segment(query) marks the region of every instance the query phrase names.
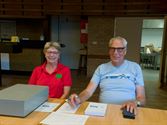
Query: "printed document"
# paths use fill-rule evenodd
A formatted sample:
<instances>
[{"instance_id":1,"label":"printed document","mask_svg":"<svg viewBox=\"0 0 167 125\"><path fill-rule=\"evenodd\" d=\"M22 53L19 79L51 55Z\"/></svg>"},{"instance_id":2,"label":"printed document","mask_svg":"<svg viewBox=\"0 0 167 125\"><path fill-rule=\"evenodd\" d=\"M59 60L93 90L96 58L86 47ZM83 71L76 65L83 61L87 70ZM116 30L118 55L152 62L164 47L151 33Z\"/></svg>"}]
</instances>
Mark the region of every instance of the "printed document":
<instances>
[{"instance_id":1,"label":"printed document","mask_svg":"<svg viewBox=\"0 0 167 125\"><path fill-rule=\"evenodd\" d=\"M45 119L40 122L41 124L46 125L84 125L86 122L89 116L84 115L80 115L74 114L64 113L52 112L52 113L45 118Z\"/></svg>"},{"instance_id":2,"label":"printed document","mask_svg":"<svg viewBox=\"0 0 167 125\"><path fill-rule=\"evenodd\" d=\"M79 105L76 107L71 107L66 101L56 112L69 113L75 113L78 109L80 105Z\"/></svg>"},{"instance_id":3,"label":"printed document","mask_svg":"<svg viewBox=\"0 0 167 125\"><path fill-rule=\"evenodd\" d=\"M99 116L105 116L106 111L107 107L107 104L101 103L90 102L87 107L85 111L85 115Z\"/></svg>"},{"instance_id":4,"label":"printed document","mask_svg":"<svg viewBox=\"0 0 167 125\"><path fill-rule=\"evenodd\" d=\"M35 111L44 112L51 112L55 109L61 104L59 103L54 103L46 102L44 103L35 110Z\"/></svg>"}]
</instances>

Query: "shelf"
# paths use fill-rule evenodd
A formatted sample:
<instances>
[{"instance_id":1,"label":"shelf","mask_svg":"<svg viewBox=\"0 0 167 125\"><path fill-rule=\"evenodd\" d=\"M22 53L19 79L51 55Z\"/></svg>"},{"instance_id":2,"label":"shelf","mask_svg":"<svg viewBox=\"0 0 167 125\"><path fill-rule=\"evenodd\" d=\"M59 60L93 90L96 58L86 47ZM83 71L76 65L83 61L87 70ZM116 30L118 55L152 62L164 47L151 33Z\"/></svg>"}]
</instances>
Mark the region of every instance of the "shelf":
<instances>
[{"instance_id":1,"label":"shelf","mask_svg":"<svg viewBox=\"0 0 167 125\"><path fill-rule=\"evenodd\" d=\"M22 40L19 42L0 42L0 53L21 53L23 48L28 48L39 49L43 49L45 42L46 41L32 40Z\"/></svg>"},{"instance_id":2,"label":"shelf","mask_svg":"<svg viewBox=\"0 0 167 125\"><path fill-rule=\"evenodd\" d=\"M39 49L43 49L45 42L46 41L34 40L21 40L20 43L23 49L24 48L32 48Z\"/></svg>"},{"instance_id":3,"label":"shelf","mask_svg":"<svg viewBox=\"0 0 167 125\"><path fill-rule=\"evenodd\" d=\"M21 53L22 51L22 47L20 43L16 42L0 42L0 53Z\"/></svg>"}]
</instances>

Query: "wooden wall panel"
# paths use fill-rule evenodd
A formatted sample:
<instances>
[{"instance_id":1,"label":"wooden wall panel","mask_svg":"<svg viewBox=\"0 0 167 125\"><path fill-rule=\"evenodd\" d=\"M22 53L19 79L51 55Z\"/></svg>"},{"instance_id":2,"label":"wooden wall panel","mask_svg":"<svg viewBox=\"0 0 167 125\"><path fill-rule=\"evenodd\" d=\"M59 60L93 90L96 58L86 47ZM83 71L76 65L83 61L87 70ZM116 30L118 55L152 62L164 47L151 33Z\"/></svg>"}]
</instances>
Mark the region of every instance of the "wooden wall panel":
<instances>
[{"instance_id":1,"label":"wooden wall panel","mask_svg":"<svg viewBox=\"0 0 167 125\"><path fill-rule=\"evenodd\" d=\"M68 10L73 11L76 12L74 10L78 11L81 10L81 6L73 5L64 5L63 8L65 10L66 10L70 11Z\"/></svg>"},{"instance_id":2,"label":"wooden wall panel","mask_svg":"<svg viewBox=\"0 0 167 125\"><path fill-rule=\"evenodd\" d=\"M21 18L23 17L30 18L32 17L37 18L41 17L40 18L44 16L44 4L45 0L14 0L16 1L10 0L2 0L4 1L0 1L1 5L2 3L2 9L1 7L2 13L0 16L1 17L13 17L11 18L16 17Z\"/></svg>"},{"instance_id":3,"label":"wooden wall panel","mask_svg":"<svg viewBox=\"0 0 167 125\"><path fill-rule=\"evenodd\" d=\"M16 25L17 35L21 38L25 37L30 39L31 40L39 40L40 38L41 33L42 35L43 30L43 26L41 21L26 21L22 20L24 21L17 21Z\"/></svg>"},{"instance_id":4,"label":"wooden wall panel","mask_svg":"<svg viewBox=\"0 0 167 125\"><path fill-rule=\"evenodd\" d=\"M27 3L25 2L30 3L40 3L45 0L23 0L23 2Z\"/></svg>"},{"instance_id":5,"label":"wooden wall panel","mask_svg":"<svg viewBox=\"0 0 167 125\"><path fill-rule=\"evenodd\" d=\"M132 61L134 61L138 63L140 62L140 52L141 38L142 28L143 18L137 17L118 17L117 19L116 17L115 26L115 34L116 36L120 36L124 37L127 41L128 43L127 48L128 48L127 50L126 59L128 59Z\"/></svg>"},{"instance_id":6,"label":"wooden wall panel","mask_svg":"<svg viewBox=\"0 0 167 125\"><path fill-rule=\"evenodd\" d=\"M47 14L52 15L57 15L61 14L61 10L63 6L62 7L61 0L47 0L45 6L46 10L45 10Z\"/></svg>"},{"instance_id":7,"label":"wooden wall panel","mask_svg":"<svg viewBox=\"0 0 167 125\"><path fill-rule=\"evenodd\" d=\"M21 2L23 0L2 0L0 1L9 2L13 2L14 3Z\"/></svg>"},{"instance_id":8,"label":"wooden wall panel","mask_svg":"<svg viewBox=\"0 0 167 125\"><path fill-rule=\"evenodd\" d=\"M22 10L21 12L22 8L22 5L20 4L15 4L9 3L11 4L5 4L4 7L5 8L4 11L5 13L3 14L8 15L22 15Z\"/></svg>"},{"instance_id":9,"label":"wooden wall panel","mask_svg":"<svg viewBox=\"0 0 167 125\"><path fill-rule=\"evenodd\" d=\"M88 54L87 71L87 76L90 77L96 68L100 63L104 63L104 62L108 61L108 43L111 37L112 38L114 34L114 18L110 17L101 17L95 16L93 17L88 17L88 33L89 31L88 40Z\"/></svg>"},{"instance_id":10,"label":"wooden wall panel","mask_svg":"<svg viewBox=\"0 0 167 125\"><path fill-rule=\"evenodd\" d=\"M92 77L93 74L96 68L101 64L109 61L109 59L102 59L92 58L88 58L87 63L88 63L87 68L87 77Z\"/></svg>"},{"instance_id":11,"label":"wooden wall panel","mask_svg":"<svg viewBox=\"0 0 167 125\"><path fill-rule=\"evenodd\" d=\"M116 3L121 2L125 2L125 0L105 0L106 3Z\"/></svg>"},{"instance_id":12,"label":"wooden wall panel","mask_svg":"<svg viewBox=\"0 0 167 125\"><path fill-rule=\"evenodd\" d=\"M2 6L1 10L3 10L3 13L1 14L6 15L21 15L22 13L21 14L22 6L20 3L22 1L19 0L15 1L15 2L11 0L4 0L4 2L3 0L1 4Z\"/></svg>"},{"instance_id":13,"label":"wooden wall panel","mask_svg":"<svg viewBox=\"0 0 167 125\"><path fill-rule=\"evenodd\" d=\"M63 0L64 3L77 3L83 1L81 0ZM62 0L60 0L60 1L61 1Z\"/></svg>"},{"instance_id":14,"label":"wooden wall panel","mask_svg":"<svg viewBox=\"0 0 167 125\"><path fill-rule=\"evenodd\" d=\"M42 49L23 49L23 52L21 53L16 54L12 54L8 55L10 56L10 70L19 71L31 71L35 68L34 67L41 64L43 60L43 56Z\"/></svg>"},{"instance_id":15,"label":"wooden wall panel","mask_svg":"<svg viewBox=\"0 0 167 125\"><path fill-rule=\"evenodd\" d=\"M0 15L3 15L3 5L4 4L0 3Z\"/></svg>"},{"instance_id":16,"label":"wooden wall panel","mask_svg":"<svg viewBox=\"0 0 167 125\"><path fill-rule=\"evenodd\" d=\"M95 16L96 17L89 17L88 20L88 33L89 31L88 40L88 55L108 55L108 43L110 38L113 37L114 31L114 18L110 17L103 17L103 18Z\"/></svg>"},{"instance_id":17,"label":"wooden wall panel","mask_svg":"<svg viewBox=\"0 0 167 125\"><path fill-rule=\"evenodd\" d=\"M165 0L113 0L63 0L15 0L17 1L9 0L1 0L0 2L0 6L2 6L0 9L0 17L8 16L10 17L11 15L19 17L24 17L31 18L29 17L38 18L43 18L47 16L48 15L98 15L105 15L118 16L116 17L123 16L163 16L167 14L167 5Z\"/></svg>"},{"instance_id":18,"label":"wooden wall panel","mask_svg":"<svg viewBox=\"0 0 167 125\"><path fill-rule=\"evenodd\" d=\"M103 2L103 0L83 0L84 3L88 3L95 2L95 3L99 2Z\"/></svg>"}]
</instances>

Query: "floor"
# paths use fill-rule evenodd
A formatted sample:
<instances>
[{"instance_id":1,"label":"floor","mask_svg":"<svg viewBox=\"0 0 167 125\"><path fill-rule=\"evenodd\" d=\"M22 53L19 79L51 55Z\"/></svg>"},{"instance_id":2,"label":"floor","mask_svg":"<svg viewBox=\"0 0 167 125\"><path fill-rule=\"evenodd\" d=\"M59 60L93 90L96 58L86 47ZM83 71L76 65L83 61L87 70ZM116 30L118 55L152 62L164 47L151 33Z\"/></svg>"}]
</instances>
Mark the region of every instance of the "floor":
<instances>
[{"instance_id":1,"label":"floor","mask_svg":"<svg viewBox=\"0 0 167 125\"><path fill-rule=\"evenodd\" d=\"M159 70L155 70L145 69L144 68L143 73L145 84L146 96L147 102L146 107L152 108L163 109L167 110L167 89L159 89L159 81L158 83L159 75ZM87 78L84 73L82 73L79 75L78 76L77 70L73 70L72 73L73 80L73 84L72 88L71 93L78 93L82 91L87 85L88 81L89 83L90 78ZM16 84L16 83L27 84L27 83L29 76L30 75L16 75L2 74L2 87L0 87L0 89L3 89L9 86ZM93 96L88 100L90 101L98 101L98 97L99 89L97 89Z\"/></svg>"},{"instance_id":2,"label":"floor","mask_svg":"<svg viewBox=\"0 0 167 125\"><path fill-rule=\"evenodd\" d=\"M159 70L144 69L143 72L144 79L145 83L146 96L147 102L146 107L154 108L163 109L167 109L167 88L161 89L158 87L160 86L159 79Z\"/></svg>"}]
</instances>

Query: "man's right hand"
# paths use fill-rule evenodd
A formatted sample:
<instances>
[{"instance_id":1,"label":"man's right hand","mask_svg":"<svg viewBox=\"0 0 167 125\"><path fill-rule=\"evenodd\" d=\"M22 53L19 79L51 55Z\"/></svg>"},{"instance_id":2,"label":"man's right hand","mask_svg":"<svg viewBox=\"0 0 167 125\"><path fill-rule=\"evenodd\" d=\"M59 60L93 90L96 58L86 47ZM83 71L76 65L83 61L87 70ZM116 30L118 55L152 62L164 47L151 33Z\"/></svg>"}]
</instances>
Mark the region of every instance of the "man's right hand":
<instances>
[{"instance_id":1,"label":"man's right hand","mask_svg":"<svg viewBox=\"0 0 167 125\"><path fill-rule=\"evenodd\" d=\"M77 94L74 94L70 95L68 99L68 103L73 107L75 107L81 103L81 101L78 95Z\"/></svg>"}]
</instances>

